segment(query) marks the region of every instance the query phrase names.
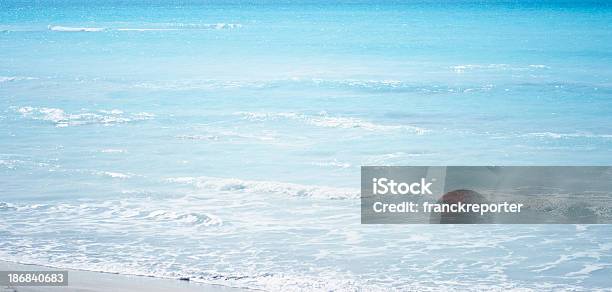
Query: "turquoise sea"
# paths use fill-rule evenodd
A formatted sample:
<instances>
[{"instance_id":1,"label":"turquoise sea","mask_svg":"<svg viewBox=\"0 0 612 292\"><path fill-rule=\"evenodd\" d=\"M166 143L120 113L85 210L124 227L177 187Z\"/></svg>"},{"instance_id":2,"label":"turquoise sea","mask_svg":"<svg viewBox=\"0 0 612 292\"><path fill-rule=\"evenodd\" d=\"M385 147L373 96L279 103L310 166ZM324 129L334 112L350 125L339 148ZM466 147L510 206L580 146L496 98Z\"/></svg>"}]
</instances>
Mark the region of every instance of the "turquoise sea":
<instances>
[{"instance_id":1,"label":"turquoise sea","mask_svg":"<svg viewBox=\"0 0 612 292\"><path fill-rule=\"evenodd\" d=\"M612 230L610 225L361 225L359 206L360 165L612 165L612 3L605 1L74 1L0 1L0 260L109 272L176 278L189 276L193 281L275 291L374 291L380 290L453 291L575 291L612 290Z\"/></svg>"}]
</instances>

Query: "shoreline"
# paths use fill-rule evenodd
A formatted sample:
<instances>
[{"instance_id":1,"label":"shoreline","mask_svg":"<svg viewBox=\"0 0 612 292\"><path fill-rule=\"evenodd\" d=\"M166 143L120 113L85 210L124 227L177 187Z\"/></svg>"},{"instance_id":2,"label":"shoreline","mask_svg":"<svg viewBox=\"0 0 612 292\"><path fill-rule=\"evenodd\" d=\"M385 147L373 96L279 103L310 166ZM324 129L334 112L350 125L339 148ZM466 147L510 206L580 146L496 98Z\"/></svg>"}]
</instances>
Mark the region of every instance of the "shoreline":
<instances>
[{"instance_id":1,"label":"shoreline","mask_svg":"<svg viewBox=\"0 0 612 292\"><path fill-rule=\"evenodd\" d=\"M9 287L5 285L0 286L0 292L30 292L53 291L103 292L110 291L118 292L139 291L161 292L165 291L182 292L208 291L223 292L253 291L247 289L188 281L184 281L179 279L159 278L148 276L129 275L104 272L68 269L54 268L38 265L17 263L3 260L0 260L0 271L34 271L59 270L68 271L68 286L15 286Z\"/></svg>"}]
</instances>

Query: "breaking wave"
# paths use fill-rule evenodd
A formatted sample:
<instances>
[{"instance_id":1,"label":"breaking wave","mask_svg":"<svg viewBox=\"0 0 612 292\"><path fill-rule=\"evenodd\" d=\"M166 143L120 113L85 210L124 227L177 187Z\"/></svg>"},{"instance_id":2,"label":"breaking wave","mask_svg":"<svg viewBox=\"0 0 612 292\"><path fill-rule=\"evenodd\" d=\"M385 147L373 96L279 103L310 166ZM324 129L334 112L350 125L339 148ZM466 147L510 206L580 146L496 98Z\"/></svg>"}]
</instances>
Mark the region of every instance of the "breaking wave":
<instances>
[{"instance_id":1,"label":"breaking wave","mask_svg":"<svg viewBox=\"0 0 612 292\"><path fill-rule=\"evenodd\" d=\"M266 113L258 112L238 112L234 114L241 116L245 119L252 121L262 122L266 121L284 119L299 121L313 126L329 128L352 129L357 128L372 131L385 131L406 130L419 135L426 133L428 130L419 127L408 125L393 125L379 124L353 117L344 117L330 116L325 111L317 115L311 115L289 112Z\"/></svg>"},{"instance_id":2,"label":"breaking wave","mask_svg":"<svg viewBox=\"0 0 612 292\"><path fill-rule=\"evenodd\" d=\"M199 189L223 192L258 193L265 193L281 195L293 197L305 197L323 199L352 199L359 198L361 192L357 189L329 187L323 186L304 185L291 183L268 181L245 180L230 178L203 177L177 177L167 179L167 182L192 185Z\"/></svg>"},{"instance_id":3,"label":"breaking wave","mask_svg":"<svg viewBox=\"0 0 612 292\"><path fill-rule=\"evenodd\" d=\"M167 210L157 210L151 212L143 218L147 219L159 221L164 221L190 225L203 225L207 226L212 225L221 225L222 221L219 217L208 214L200 214L191 212L187 213L176 212Z\"/></svg>"},{"instance_id":4,"label":"breaking wave","mask_svg":"<svg viewBox=\"0 0 612 292\"><path fill-rule=\"evenodd\" d=\"M97 174L113 178L123 179L127 179L133 176L133 174L128 174L124 173L114 172L105 171L103 172L97 172Z\"/></svg>"},{"instance_id":5,"label":"breaking wave","mask_svg":"<svg viewBox=\"0 0 612 292\"><path fill-rule=\"evenodd\" d=\"M333 160L314 162L312 162L311 165L322 167L327 167L340 168L344 169L352 167L353 166L349 163L347 162L343 162L336 160L338 159L333 159Z\"/></svg>"},{"instance_id":6,"label":"breaking wave","mask_svg":"<svg viewBox=\"0 0 612 292\"><path fill-rule=\"evenodd\" d=\"M110 111L104 110L100 110L92 112L82 111L79 113L66 113L63 109L42 107L39 108L27 106L26 107L14 108L16 112L20 113L22 117L37 120L47 121L52 123L57 127L62 127L97 124L107 126L126 123L135 121L139 121L152 119L155 115L144 112L133 114L125 114L123 111L115 109Z\"/></svg>"},{"instance_id":7,"label":"breaking wave","mask_svg":"<svg viewBox=\"0 0 612 292\"><path fill-rule=\"evenodd\" d=\"M28 213L36 214L42 218L52 218L55 220L79 220L84 223L96 223L100 221L119 223L124 222L129 222L134 225L143 224L157 224L157 222L161 222L171 226L181 226L185 227L221 225L223 221L217 216L211 214L185 211L176 211L182 208L161 208L157 205L146 201L140 201L137 199L125 199L123 200L111 200L104 202L62 203L50 204L20 204L4 202L0 202L0 211L15 211L26 217ZM83 219L85 214L87 219Z\"/></svg>"},{"instance_id":8,"label":"breaking wave","mask_svg":"<svg viewBox=\"0 0 612 292\"><path fill-rule=\"evenodd\" d=\"M105 28L91 27L76 27L56 26L50 25L49 24L48 29L52 31L67 32L99 32L107 30Z\"/></svg>"}]
</instances>

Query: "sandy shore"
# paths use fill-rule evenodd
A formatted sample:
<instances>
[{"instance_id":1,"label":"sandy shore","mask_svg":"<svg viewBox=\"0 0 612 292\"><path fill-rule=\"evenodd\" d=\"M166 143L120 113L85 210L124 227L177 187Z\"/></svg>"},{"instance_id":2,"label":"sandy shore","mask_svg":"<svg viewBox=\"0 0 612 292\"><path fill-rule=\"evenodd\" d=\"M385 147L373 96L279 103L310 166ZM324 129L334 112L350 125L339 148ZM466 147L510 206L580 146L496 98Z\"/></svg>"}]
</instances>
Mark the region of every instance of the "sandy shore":
<instances>
[{"instance_id":1,"label":"sandy shore","mask_svg":"<svg viewBox=\"0 0 612 292\"><path fill-rule=\"evenodd\" d=\"M125 275L95 272L75 270L68 270L68 286L58 287L41 287L27 286L10 287L4 286L0 287L0 292L17 292L61 291L104 292L112 291L117 292L140 291L155 292L169 291L178 292L211 291L225 292L244 291L249 291L246 290L216 285L203 284L186 281L139 276ZM67 270L65 269L57 269L41 266L19 264L5 261L0 261L0 271L23 270L33 271L42 270Z\"/></svg>"}]
</instances>

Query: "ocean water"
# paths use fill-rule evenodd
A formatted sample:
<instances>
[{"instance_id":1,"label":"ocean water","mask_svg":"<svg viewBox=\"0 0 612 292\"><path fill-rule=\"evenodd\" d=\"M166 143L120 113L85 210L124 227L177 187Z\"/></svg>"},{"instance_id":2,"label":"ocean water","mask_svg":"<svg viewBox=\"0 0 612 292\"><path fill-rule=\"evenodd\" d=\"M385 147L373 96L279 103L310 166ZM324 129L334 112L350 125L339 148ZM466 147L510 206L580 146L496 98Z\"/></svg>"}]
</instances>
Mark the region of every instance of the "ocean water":
<instances>
[{"instance_id":1,"label":"ocean water","mask_svg":"<svg viewBox=\"0 0 612 292\"><path fill-rule=\"evenodd\" d=\"M3 0L0 8L0 259L59 267L173 278L188 277L195 281L271 291L442 290L592 291L612 289L612 231L609 225L490 225L484 226L360 225L359 174L362 165L612 165L612 6L604 1L413 1L406 2L256 1L209 2L35 1L31 3Z\"/></svg>"}]
</instances>

